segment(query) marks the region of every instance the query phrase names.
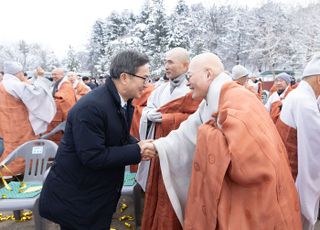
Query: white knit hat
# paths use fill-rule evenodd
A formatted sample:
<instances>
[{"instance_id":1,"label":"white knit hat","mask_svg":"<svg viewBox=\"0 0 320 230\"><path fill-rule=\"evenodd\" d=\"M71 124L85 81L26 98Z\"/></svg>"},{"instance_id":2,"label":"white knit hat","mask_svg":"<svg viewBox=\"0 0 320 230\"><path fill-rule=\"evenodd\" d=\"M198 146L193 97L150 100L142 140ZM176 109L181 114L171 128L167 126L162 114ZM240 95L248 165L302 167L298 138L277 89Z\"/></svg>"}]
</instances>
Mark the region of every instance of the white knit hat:
<instances>
[{"instance_id":1,"label":"white knit hat","mask_svg":"<svg viewBox=\"0 0 320 230\"><path fill-rule=\"evenodd\" d=\"M231 76L233 80L236 80L249 75L249 71L243 66L241 65L237 65L233 67L232 70Z\"/></svg>"},{"instance_id":2,"label":"white knit hat","mask_svg":"<svg viewBox=\"0 0 320 230\"><path fill-rule=\"evenodd\" d=\"M302 78L309 76L318 75L320 75L320 56L319 54L314 56L313 57L311 60L306 66L303 72Z\"/></svg>"},{"instance_id":3,"label":"white knit hat","mask_svg":"<svg viewBox=\"0 0 320 230\"><path fill-rule=\"evenodd\" d=\"M17 62L11 61L5 61L3 65L4 73L15 75L17 73L23 70L23 68L21 64Z\"/></svg>"},{"instance_id":4,"label":"white knit hat","mask_svg":"<svg viewBox=\"0 0 320 230\"><path fill-rule=\"evenodd\" d=\"M286 82L287 85L291 85L290 84L292 78L293 77L285 72L281 72L283 73L278 74L275 79L281 78L282 79Z\"/></svg>"}]
</instances>

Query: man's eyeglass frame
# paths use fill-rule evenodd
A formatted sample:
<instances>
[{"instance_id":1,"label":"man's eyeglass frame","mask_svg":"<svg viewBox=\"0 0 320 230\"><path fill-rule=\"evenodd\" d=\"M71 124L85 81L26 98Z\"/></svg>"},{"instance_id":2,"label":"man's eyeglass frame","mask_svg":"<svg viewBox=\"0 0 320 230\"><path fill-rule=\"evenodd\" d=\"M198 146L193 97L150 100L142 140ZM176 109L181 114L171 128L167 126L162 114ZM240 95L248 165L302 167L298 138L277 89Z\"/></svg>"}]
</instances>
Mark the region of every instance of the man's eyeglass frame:
<instances>
[{"instance_id":1,"label":"man's eyeglass frame","mask_svg":"<svg viewBox=\"0 0 320 230\"><path fill-rule=\"evenodd\" d=\"M126 72L123 73L125 73L132 76L143 79L145 84L150 83L150 77L149 76L145 77L144 77L134 74Z\"/></svg>"}]
</instances>

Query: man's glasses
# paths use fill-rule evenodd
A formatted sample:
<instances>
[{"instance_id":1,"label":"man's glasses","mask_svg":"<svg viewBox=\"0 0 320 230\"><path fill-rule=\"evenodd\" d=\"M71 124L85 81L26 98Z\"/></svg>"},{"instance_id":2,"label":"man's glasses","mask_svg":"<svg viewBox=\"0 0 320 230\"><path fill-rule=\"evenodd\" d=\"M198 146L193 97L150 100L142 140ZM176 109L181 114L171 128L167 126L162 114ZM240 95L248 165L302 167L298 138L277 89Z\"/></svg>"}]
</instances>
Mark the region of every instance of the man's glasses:
<instances>
[{"instance_id":1,"label":"man's glasses","mask_svg":"<svg viewBox=\"0 0 320 230\"><path fill-rule=\"evenodd\" d=\"M144 84L150 83L150 77L148 76L144 77L134 74L126 72L123 73L125 73L132 76L143 79L144 80Z\"/></svg>"}]
</instances>

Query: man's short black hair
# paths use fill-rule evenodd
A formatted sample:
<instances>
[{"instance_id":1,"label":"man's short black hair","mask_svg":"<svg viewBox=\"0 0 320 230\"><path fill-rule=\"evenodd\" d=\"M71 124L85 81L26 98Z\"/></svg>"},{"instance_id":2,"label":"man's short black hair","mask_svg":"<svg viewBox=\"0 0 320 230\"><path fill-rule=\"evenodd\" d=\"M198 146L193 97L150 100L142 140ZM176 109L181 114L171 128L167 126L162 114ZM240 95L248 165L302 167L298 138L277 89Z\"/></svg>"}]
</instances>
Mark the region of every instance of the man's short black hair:
<instances>
[{"instance_id":1,"label":"man's short black hair","mask_svg":"<svg viewBox=\"0 0 320 230\"><path fill-rule=\"evenodd\" d=\"M148 63L149 59L146 55L136 51L132 50L127 50L119 53L112 59L110 67L110 74L111 78L115 78L116 79L120 77L121 73L125 73L123 72L129 73L136 74L138 68Z\"/></svg>"},{"instance_id":2,"label":"man's short black hair","mask_svg":"<svg viewBox=\"0 0 320 230\"><path fill-rule=\"evenodd\" d=\"M2 71L0 71L1 74L4 75L4 72Z\"/></svg>"},{"instance_id":3,"label":"man's short black hair","mask_svg":"<svg viewBox=\"0 0 320 230\"><path fill-rule=\"evenodd\" d=\"M82 80L85 81L89 80L89 77L85 76L84 77L83 75Z\"/></svg>"}]
</instances>

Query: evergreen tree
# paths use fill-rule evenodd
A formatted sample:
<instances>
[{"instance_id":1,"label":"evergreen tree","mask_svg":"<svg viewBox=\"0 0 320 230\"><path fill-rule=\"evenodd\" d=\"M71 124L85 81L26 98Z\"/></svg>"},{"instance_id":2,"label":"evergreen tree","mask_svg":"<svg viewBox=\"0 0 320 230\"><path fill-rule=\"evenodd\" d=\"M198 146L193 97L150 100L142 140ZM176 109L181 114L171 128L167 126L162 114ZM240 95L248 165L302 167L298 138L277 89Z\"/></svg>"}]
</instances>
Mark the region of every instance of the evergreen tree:
<instances>
[{"instance_id":1,"label":"evergreen tree","mask_svg":"<svg viewBox=\"0 0 320 230\"><path fill-rule=\"evenodd\" d=\"M105 68L104 64L101 60L105 59L106 52L105 51L107 44L106 26L104 21L99 19L100 20L97 20L93 26L92 36L91 37L89 47L89 57L88 61L89 65L88 65L92 76L98 76L102 73L105 72Z\"/></svg>"},{"instance_id":2,"label":"evergreen tree","mask_svg":"<svg viewBox=\"0 0 320 230\"><path fill-rule=\"evenodd\" d=\"M68 70L76 72L79 72L81 67L80 62L78 59L77 55L75 51L72 47L70 44L69 49L67 53L66 66Z\"/></svg>"},{"instance_id":3,"label":"evergreen tree","mask_svg":"<svg viewBox=\"0 0 320 230\"><path fill-rule=\"evenodd\" d=\"M189 9L184 0L179 0L177 4L174 12L170 19L170 24L169 41L169 45L168 43L169 48L180 47L185 48L189 50L190 46L189 29L191 25L191 22L189 13Z\"/></svg>"}]
</instances>

